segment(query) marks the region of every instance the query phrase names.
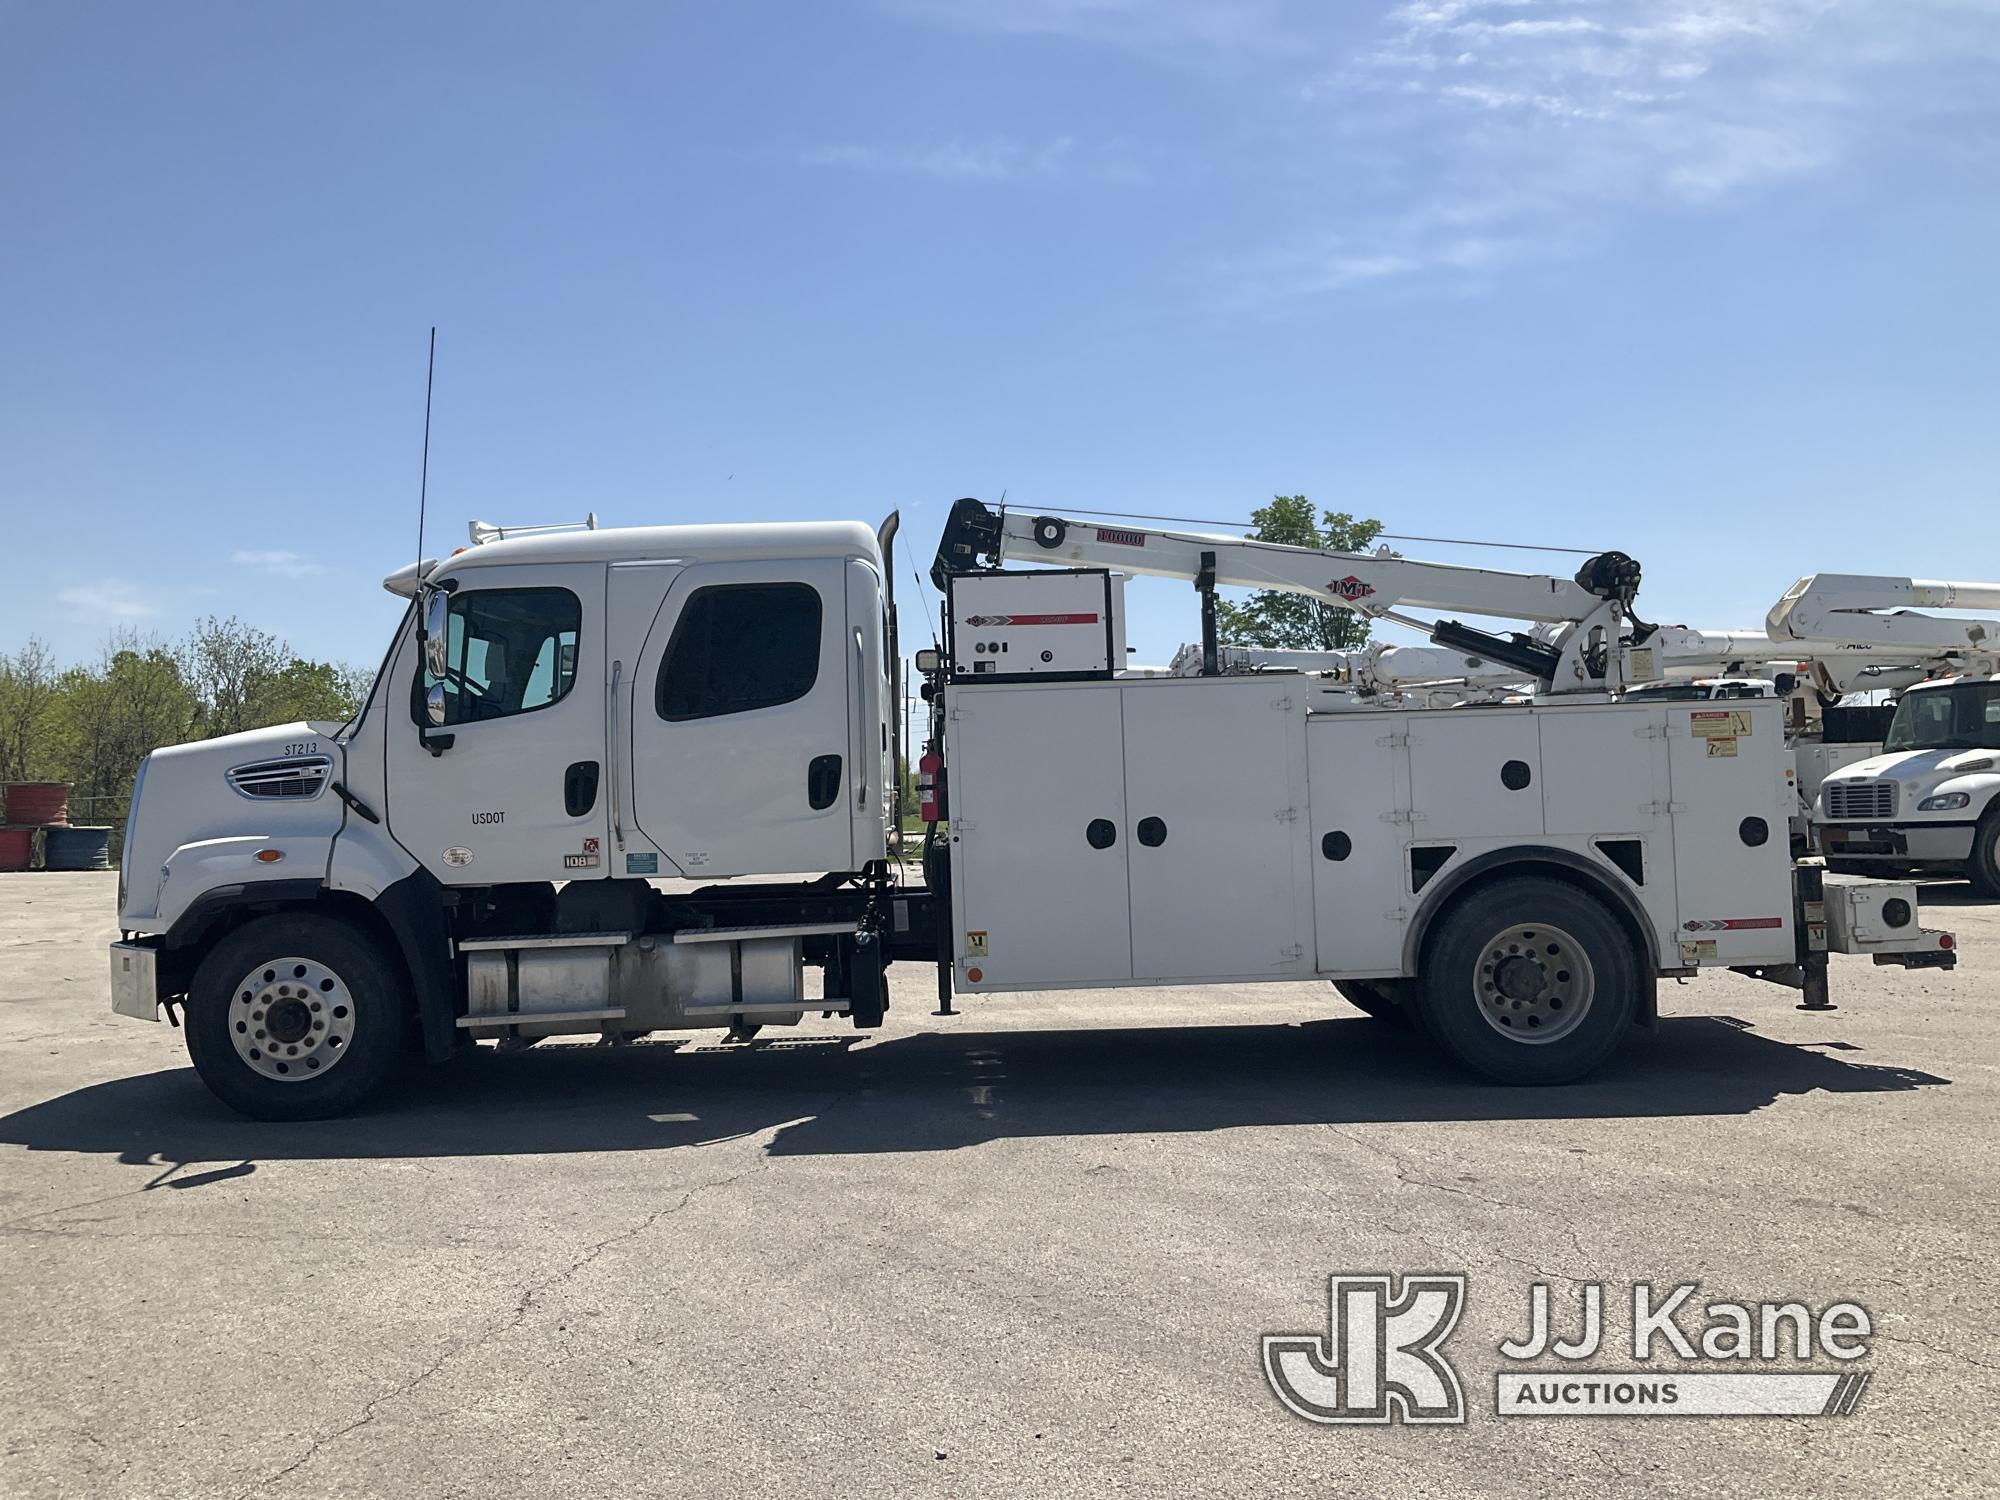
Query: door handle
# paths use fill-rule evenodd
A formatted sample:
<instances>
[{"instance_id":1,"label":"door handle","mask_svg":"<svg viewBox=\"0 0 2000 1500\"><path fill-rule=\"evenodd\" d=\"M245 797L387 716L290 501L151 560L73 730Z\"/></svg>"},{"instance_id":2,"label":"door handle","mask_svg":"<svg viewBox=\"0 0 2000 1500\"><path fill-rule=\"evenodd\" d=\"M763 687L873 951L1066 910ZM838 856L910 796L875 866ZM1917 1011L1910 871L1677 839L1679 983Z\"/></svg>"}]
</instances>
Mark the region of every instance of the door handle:
<instances>
[{"instance_id":1,"label":"door handle","mask_svg":"<svg viewBox=\"0 0 2000 1500\"><path fill-rule=\"evenodd\" d=\"M816 757L810 762L808 772L808 796L810 806L815 810L823 810L831 806L839 795L842 765L842 756L838 754L825 754Z\"/></svg>"},{"instance_id":2,"label":"door handle","mask_svg":"<svg viewBox=\"0 0 2000 1500\"><path fill-rule=\"evenodd\" d=\"M613 660L607 705L607 735L606 756L610 770L610 810L615 840L618 848L623 849L625 842L622 825L621 794L618 739L619 727L619 698L622 676L622 660Z\"/></svg>"},{"instance_id":3,"label":"door handle","mask_svg":"<svg viewBox=\"0 0 2000 1500\"><path fill-rule=\"evenodd\" d=\"M1155 815L1140 820L1135 829L1136 836L1141 844L1147 847L1158 847L1165 842L1167 835L1167 824Z\"/></svg>"},{"instance_id":4,"label":"door handle","mask_svg":"<svg viewBox=\"0 0 2000 1500\"><path fill-rule=\"evenodd\" d=\"M594 760L571 763L564 774L564 800L566 813L572 818L584 816L593 809L597 797L600 775L600 763Z\"/></svg>"}]
</instances>

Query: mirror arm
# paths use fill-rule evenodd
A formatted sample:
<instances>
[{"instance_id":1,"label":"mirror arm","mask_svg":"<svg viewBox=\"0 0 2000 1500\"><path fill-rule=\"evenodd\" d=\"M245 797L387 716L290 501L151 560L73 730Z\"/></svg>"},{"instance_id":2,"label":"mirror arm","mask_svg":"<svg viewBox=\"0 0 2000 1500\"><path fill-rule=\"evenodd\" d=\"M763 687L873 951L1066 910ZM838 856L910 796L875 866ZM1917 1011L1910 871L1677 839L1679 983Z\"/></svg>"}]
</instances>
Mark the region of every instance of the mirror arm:
<instances>
[{"instance_id":1,"label":"mirror arm","mask_svg":"<svg viewBox=\"0 0 2000 1500\"><path fill-rule=\"evenodd\" d=\"M423 730L420 725L420 741L434 758L441 756L444 752L452 748L455 743L455 734L433 734Z\"/></svg>"}]
</instances>

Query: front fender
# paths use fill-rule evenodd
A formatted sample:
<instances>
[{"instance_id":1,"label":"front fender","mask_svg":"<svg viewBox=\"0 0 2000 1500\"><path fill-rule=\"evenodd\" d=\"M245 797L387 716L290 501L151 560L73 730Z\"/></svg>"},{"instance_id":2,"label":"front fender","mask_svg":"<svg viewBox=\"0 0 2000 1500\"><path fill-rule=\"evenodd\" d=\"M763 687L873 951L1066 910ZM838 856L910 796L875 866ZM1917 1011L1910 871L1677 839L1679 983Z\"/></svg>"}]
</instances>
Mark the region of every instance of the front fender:
<instances>
[{"instance_id":1,"label":"front fender","mask_svg":"<svg viewBox=\"0 0 2000 1500\"><path fill-rule=\"evenodd\" d=\"M208 839L180 846L163 864L155 913L145 930L172 934L186 930L188 916L217 892L267 886L318 890L333 842L330 835L294 835L281 838L261 834ZM276 860L257 858L266 850L280 855Z\"/></svg>"}]
</instances>

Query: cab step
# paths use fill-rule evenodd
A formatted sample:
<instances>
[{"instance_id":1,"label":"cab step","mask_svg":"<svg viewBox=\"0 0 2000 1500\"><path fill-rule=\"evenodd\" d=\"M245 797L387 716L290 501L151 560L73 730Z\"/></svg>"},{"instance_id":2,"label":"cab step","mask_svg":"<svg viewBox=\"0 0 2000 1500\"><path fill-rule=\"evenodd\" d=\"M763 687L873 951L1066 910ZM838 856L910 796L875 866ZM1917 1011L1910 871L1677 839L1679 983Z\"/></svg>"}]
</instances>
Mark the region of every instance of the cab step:
<instances>
[{"instance_id":1,"label":"cab step","mask_svg":"<svg viewBox=\"0 0 2000 1500\"><path fill-rule=\"evenodd\" d=\"M626 1017L626 1009L613 1008L503 1012L459 1017L455 1025L463 1029L529 1025L588 1020L617 1020Z\"/></svg>"},{"instance_id":2,"label":"cab step","mask_svg":"<svg viewBox=\"0 0 2000 1500\"><path fill-rule=\"evenodd\" d=\"M733 942L829 935L854 935L858 929L852 920L816 923L687 929L674 933L672 940L676 945L724 942Z\"/></svg>"}]
</instances>

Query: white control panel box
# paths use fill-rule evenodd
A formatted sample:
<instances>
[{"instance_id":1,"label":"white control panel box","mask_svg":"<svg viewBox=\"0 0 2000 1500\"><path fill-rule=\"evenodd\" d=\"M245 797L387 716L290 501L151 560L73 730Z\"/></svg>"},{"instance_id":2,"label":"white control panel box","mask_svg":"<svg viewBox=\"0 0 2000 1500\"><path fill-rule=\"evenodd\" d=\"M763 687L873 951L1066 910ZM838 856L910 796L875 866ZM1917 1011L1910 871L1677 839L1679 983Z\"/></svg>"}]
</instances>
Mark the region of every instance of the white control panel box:
<instances>
[{"instance_id":1,"label":"white control panel box","mask_svg":"<svg viewBox=\"0 0 2000 1500\"><path fill-rule=\"evenodd\" d=\"M1829 949L1836 952L1904 951L1910 946L1909 941L1920 933L1918 892L1915 883L1830 874L1824 877L1824 913Z\"/></svg>"},{"instance_id":2,"label":"white control panel box","mask_svg":"<svg viewBox=\"0 0 2000 1500\"><path fill-rule=\"evenodd\" d=\"M951 672L953 681L1074 680L1111 678L1122 666L1125 653L1122 614L1124 575L1102 570L1039 570L958 575L949 580L947 609L950 622Z\"/></svg>"}]
</instances>

